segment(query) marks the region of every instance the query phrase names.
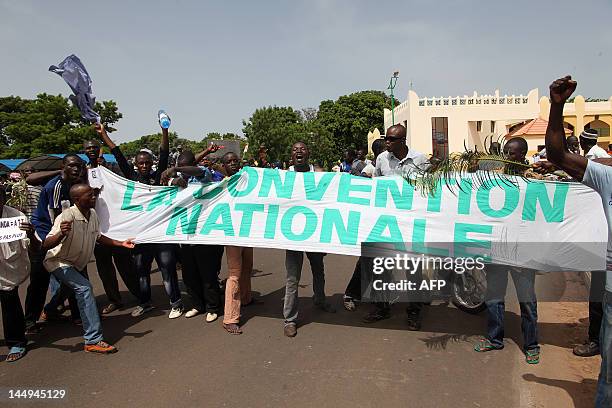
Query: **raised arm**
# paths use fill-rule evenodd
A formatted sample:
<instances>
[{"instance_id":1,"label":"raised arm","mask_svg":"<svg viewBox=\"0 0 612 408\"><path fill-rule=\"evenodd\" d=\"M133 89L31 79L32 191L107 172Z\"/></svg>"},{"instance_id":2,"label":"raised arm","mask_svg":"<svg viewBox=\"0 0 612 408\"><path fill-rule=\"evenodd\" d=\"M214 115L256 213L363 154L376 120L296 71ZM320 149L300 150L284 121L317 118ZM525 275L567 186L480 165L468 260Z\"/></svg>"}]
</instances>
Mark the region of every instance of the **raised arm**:
<instances>
[{"instance_id":1,"label":"raised arm","mask_svg":"<svg viewBox=\"0 0 612 408\"><path fill-rule=\"evenodd\" d=\"M197 154L195 156L196 163L200 163L201 160L209 154L213 153L217 151L222 148L224 146L220 146L213 143L209 147Z\"/></svg>"},{"instance_id":2,"label":"raised arm","mask_svg":"<svg viewBox=\"0 0 612 408\"><path fill-rule=\"evenodd\" d=\"M50 179L60 174L61 174L62 170L52 170L48 171L41 171L33 173L26 178L26 183L33 186L43 185L47 183Z\"/></svg>"},{"instance_id":3,"label":"raised arm","mask_svg":"<svg viewBox=\"0 0 612 408\"><path fill-rule=\"evenodd\" d=\"M97 122L94 126L96 131L100 136L105 144L112 150L116 147L115 143L111 140L106 131L103 125Z\"/></svg>"},{"instance_id":4,"label":"raised arm","mask_svg":"<svg viewBox=\"0 0 612 408\"><path fill-rule=\"evenodd\" d=\"M550 86L550 94L551 104L548 125L545 138L545 142L547 159L558 167L566 171L569 175L578 180L582 180L588 163L587 159L582 156L569 152L566 142L563 124L563 111L564 105L576 88L577 83L571 79L571 75L554 81Z\"/></svg>"},{"instance_id":5,"label":"raised arm","mask_svg":"<svg viewBox=\"0 0 612 408\"><path fill-rule=\"evenodd\" d=\"M109 148L111 152L115 158L120 169L123 174L123 176L129 179L133 179L134 174L134 170L132 165L130 165L118 146L111 140L102 124L95 124L94 126L97 133L99 134L103 141Z\"/></svg>"}]
</instances>

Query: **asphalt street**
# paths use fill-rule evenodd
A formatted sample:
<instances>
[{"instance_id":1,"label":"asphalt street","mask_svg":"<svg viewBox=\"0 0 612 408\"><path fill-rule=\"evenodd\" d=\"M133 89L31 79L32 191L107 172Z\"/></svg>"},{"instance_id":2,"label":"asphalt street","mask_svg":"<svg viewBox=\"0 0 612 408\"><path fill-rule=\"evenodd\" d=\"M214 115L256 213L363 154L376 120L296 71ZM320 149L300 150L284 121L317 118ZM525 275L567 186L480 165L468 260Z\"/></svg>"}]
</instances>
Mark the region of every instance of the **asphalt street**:
<instances>
[{"instance_id":1,"label":"asphalt street","mask_svg":"<svg viewBox=\"0 0 612 408\"><path fill-rule=\"evenodd\" d=\"M599 358L579 359L571 355L571 347L584 338L587 311L586 303L574 301L584 299L586 289L578 275L558 273L537 278L539 288L553 293L565 302L541 302L539 306L542 361L538 366L528 366L521 351L520 317L517 305L509 305L506 314L506 346L504 350L481 354L473 351L473 344L486 332L485 314L469 315L451 306L435 302L426 308L422 330L414 333L405 329L405 314L401 305L394 305L392 319L368 325L360 321L370 305L361 305L354 313L342 309L342 294L356 262L354 257L331 255L326 256L326 291L338 311L333 315L313 309L310 267L306 258L300 288L300 324L297 337L289 338L283 336L282 303L285 277L284 250L259 250L255 251L253 289L264 303L243 309L243 336L231 336L221 328L221 319L208 325L202 317L167 319L168 305L158 272L153 275L155 310L139 318L130 317L130 312L136 302L121 283L126 307L104 318L103 325L106 339L118 347L120 352L107 356L84 353L80 328L69 323L49 323L41 334L30 338L30 351L25 358L14 364L0 362L0 388L4 395L0 405L26 406L28 402L8 400L5 393L10 389L62 389L66 391L65 399L34 402L51 406L156 407L375 407L557 407L592 407ZM107 301L93 264L89 264L89 272L100 308ZM25 284L20 290L24 299Z\"/></svg>"}]
</instances>

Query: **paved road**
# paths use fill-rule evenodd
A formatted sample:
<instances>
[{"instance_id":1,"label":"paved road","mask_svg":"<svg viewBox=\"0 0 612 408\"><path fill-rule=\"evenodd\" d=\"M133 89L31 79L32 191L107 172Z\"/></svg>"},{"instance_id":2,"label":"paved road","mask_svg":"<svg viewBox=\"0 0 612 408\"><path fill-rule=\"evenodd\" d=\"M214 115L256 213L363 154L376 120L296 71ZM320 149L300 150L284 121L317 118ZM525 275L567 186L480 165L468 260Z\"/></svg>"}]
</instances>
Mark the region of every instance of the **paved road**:
<instances>
[{"instance_id":1,"label":"paved road","mask_svg":"<svg viewBox=\"0 0 612 408\"><path fill-rule=\"evenodd\" d=\"M551 303L540 303L540 334L543 347L543 363L536 367L526 365L520 350L520 318L515 311L507 312L507 347L499 352L479 354L472 351L472 345L485 328L484 315L471 316L451 307L435 304L427 308L422 332L411 332L404 329L404 315L400 306L395 306L393 318L373 325L361 324L361 318L367 309L364 305L354 313L343 311L340 297L352 271L356 258L332 255L326 256L327 290L339 310L337 314L326 314L312 308L311 270L305 265L300 296L301 326L295 339L284 338L281 303L284 292L284 251L255 250L255 268L261 271L253 279L253 286L265 303L244 309L244 333L241 337L226 334L219 321L208 325L202 317L171 320L167 318L166 298L157 273L153 277L156 310L140 318L129 316L131 306L104 319L105 337L121 350L111 357L83 353L79 328L63 323L51 324L32 343L29 355L17 364L0 363L0 387L63 388L68 392L62 406L194 407L345 406L452 407L592 406L596 360L587 361L585 367L568 365L571 345L584 334L584 318L579 324L575 309L583 319L587 311L583 304L573 303L566 307ZM585 292L580 280L556 274L550 290L579 296ZM94 265L90 265L90 272L100 305L105 299ZM130 295L124 290L124 300Z\"/></svg>"}]
</instances>

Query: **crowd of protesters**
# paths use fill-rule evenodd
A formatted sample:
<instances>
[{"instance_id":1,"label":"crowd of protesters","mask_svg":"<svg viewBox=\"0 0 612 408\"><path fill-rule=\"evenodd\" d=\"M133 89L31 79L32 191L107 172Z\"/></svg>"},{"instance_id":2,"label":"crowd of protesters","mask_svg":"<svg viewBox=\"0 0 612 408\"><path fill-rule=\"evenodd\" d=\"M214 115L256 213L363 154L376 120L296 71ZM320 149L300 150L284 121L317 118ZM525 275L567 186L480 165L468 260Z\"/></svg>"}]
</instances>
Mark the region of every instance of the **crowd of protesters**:
<instances>
[{"instance_id":1,"label":"crowd of protesters","mask_svg":"<svg viewBox=\"0 0 612 408\"><path fill-rule=\"evenodd\" d=\"M150 150L143 149L130 161L110 138L101 124L95 124L96 131L118 163L114 168L102 159L100 145L96 140L84 141L85 162L77 154L67 154L62 161L62 170L34 172L30 168L11 178L26 178L27 186L23 202L16 208L6 205L7 192L4 184L0 184L0 211L2 218L26 216L20 228L26 232L26 239L1 243L0 292L5 341L10 350L5 361L14 363L27 353L27 335L44 335L44 322L69 319L83 328L84 351L105 354L116 352L117 348L105 341L100 317L122 308L125 303L119 290L117 271L137 305L130 313L135 319L154 309L150 276L154 259L158 265L167 297L170 319L203 315L206 323L213 323L222 315L222 326L230 335L242 334L240 322L241 308L259 301L251 294L251 275L253 267L253 248L237 246L177 244L136 244L130 240L118 241L101 235L99 219L95 207L98 191L88 185L87 169L105 166L131 180L144 184L184 187L231 178L245 165L283 169L300 172L323 171L322 167L311 164L309 148L302 142L294 143L288 162L268 163L266 146L260 146L256 157L249 162L241 161L238 152L227 152L217 161L208 158L221 147L213 145L198 154L180 147L170 152L168 130L163 128L157 161ZM530 169L506 166L504 172L532 177L562 171L570 179L582 182L600 193L612 235L612 207L608 200L612 193L612 160L606 151L597 145L598 132L588 129L577 136L565 137L562 119L563 106L577 85L567 76L551 84L551 108L545 148ZM504 348L504 300L509 273L513 280L519 296L526 363L540 363L537 326L536 270L491 264L487 269L487 334L473 348L479 353ZM574 349L575 355L587 357L602 354L602 363L598 386L597 406L610 406L612 399L612 271L593 273L590 302L588 340ZM395 125L387 129L384 138L372 142L373 159L368 161L366 148L345 151L342 160L333 170L364 177L389 176L412 169L427 169L431 158L408 147L404 125ZM297 336L299 310L298 299L304 252L287 250L285 254L286 284L283 309L285 336ZM326 313L337 312L325 295L325 253L306 252L313 275L313 301L316 308ZM361 257L344 292L343 307L351 313L360 307L363 271L369 259ZM527 141L515 136L501 146L491 146L491 150L500 149L514 162L527 163ZM88 273L88 264L93 257L108 301L99 312ZM372 323L391 317L392 305L384 299L372 305L363 322ZM409 302L406 308L408 330L420 330L424 302ZM228 277L223 284L219 279L224 251L227 259ZM17 288L30 277L23 309ZM179 269L190 299L183 299L179 285ZM612 248L608 247L608 268L612 268Z\"/></svg>"}]
</instances>

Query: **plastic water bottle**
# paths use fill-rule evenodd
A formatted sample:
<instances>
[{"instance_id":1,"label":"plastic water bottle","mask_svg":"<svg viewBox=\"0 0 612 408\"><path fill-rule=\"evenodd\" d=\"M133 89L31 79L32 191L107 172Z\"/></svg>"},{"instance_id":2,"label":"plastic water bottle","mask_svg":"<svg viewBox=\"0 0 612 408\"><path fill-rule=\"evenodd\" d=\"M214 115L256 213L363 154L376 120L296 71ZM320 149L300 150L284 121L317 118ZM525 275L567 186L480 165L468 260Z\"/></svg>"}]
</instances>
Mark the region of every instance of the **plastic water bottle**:
<instances>
[{"instance_id":1,"label":"plastic water bottle","mask_svg":"<svg viewBox=\"0 0 612 408\"><path fill-rule=\"evenodd\" d=\"M170 127L171 121L170 117L167 114L164 110L159 110L158 115L158 117L160 125L163 129L167 129Z\"/></svg>"},{"instance_id":2,"label":"plastic water bottle","mask_svg":"<svg viewBox=\"0 0 612 408\"><path fill-rule=\"evenodd\" d=\"M62 200L61 203L62 213L68 210L71 206L70 201L66 200Z\"/></svg>"}]
</instances>

